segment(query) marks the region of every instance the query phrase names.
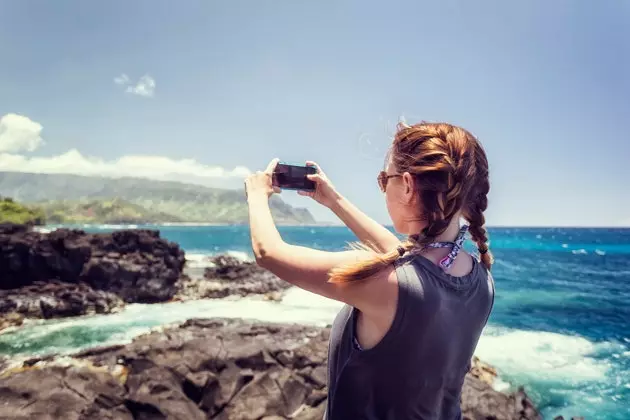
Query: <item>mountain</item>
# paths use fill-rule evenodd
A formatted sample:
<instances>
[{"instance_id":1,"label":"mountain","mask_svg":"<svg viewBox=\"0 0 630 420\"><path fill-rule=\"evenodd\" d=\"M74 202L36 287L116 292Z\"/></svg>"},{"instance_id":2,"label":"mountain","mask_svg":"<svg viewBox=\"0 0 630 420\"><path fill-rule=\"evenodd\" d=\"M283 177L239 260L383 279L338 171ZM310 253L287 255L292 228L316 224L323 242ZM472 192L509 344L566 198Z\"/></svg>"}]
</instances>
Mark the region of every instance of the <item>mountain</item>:
<instances>
[{"instance_id":1,"label":"mountain","mask_svg":"<svg viewBox=\"0 0 630 420\"><path fill-rule=\"evenodd\" d=\"M149 222L171 221L213 223L247 223L248 217L247 203L243 191L213 188L171 181L161 181L130 177L114 178L60 174L45 174L10 172L0 172L0 195L12 197L16 200L42 207L49 215L58 214L69 210L64 220L68 222L85 220L85 204L98 202L97 207L102 209L115 202L118 208L107 210L106 214L134 214L140 218L151 216ZM316 221L308 210L295 208L287 204L278 196L273 196L269 202L275 221L280 224L312 224ZM94 219L93 223L106 223L101 220ZM94 208L86 214L94 215Z\"/></svg>"}]
</instances>

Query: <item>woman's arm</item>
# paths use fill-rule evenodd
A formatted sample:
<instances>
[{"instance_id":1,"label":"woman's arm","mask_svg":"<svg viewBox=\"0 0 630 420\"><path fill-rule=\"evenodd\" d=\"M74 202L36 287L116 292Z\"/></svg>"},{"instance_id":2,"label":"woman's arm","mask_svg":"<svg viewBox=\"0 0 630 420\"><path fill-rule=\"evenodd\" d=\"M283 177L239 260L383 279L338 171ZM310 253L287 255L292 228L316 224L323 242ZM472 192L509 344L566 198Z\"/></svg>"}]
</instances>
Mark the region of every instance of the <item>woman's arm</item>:
<instances>
[{"instance_id":1,"label":"woman's arm","mask_svg":"<svg viewBox=\"0 0 630 420\"><path fill-rule=\"evenodd\" d=\"M363 258L370 258L370 252L362 251L327 252L288 244L282 239L274 223L268 203L268 197L263 194L249 194L248 199L252 246L257 263L282 279L299 287L317 294L349 304L365 312L373 313L381 310L383 306L396 301L398 290L394 269L387 269L369 279L345 284L328 283L330 269L341 265L351 263Z\"/></svg>"}]
</instances>

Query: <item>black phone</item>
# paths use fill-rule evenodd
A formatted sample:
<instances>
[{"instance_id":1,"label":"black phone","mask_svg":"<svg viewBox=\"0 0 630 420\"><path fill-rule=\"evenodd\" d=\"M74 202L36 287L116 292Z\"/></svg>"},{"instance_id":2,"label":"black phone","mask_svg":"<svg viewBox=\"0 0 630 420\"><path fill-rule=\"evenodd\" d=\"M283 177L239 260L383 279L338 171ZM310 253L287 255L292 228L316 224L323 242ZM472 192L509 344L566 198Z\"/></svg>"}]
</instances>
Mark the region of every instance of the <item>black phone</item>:
<instances>
[{"instance_id":1,"label":"black phone","mask_svg":"<svg viewBox=\"0 0 630 420\"><path fill-rule=\"evenodd\" d=\"M283 189L310 191L314 191L316 187L315 183L307 178L307 175L317 173L317 169L312 166L308 166L292 165L284 163L278 163L273 174L273 185Z\"/></svg>"}]
</instances>

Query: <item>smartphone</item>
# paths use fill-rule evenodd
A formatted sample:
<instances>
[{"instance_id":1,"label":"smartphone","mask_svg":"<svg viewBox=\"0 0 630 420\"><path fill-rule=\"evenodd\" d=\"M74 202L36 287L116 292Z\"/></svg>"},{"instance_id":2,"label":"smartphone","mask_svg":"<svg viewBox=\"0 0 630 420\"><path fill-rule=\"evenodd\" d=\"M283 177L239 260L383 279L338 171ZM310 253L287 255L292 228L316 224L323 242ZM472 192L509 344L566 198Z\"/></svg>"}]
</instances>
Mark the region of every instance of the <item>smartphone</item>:
<instances>
[{"instance_id":1,"label":"smartphone","mask_svg":"<svg viewBox=\"0 0 630 420\"><path fill-rule=\"evenodd\" d=\"M316 167L308 166L292 165L284 163L278 163L273 174L273 185L283 189L310 191L315 191L316 183L308 179L306 175L318 173Z\"/></svg>"}]
</instances>

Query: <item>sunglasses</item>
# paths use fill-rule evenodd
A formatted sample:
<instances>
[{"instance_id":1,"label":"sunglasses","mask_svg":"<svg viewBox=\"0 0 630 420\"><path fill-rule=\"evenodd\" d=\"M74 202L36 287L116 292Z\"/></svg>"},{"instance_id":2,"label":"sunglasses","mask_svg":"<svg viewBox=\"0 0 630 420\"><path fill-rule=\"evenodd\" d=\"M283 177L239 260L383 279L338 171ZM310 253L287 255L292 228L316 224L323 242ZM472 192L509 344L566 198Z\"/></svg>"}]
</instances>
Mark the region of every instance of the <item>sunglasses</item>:
<instances>
[{"instance_id":1,"label":"sunglasses","mask_svg":"<svg viewBox=\"0 0 630 420\"><path fill-rule=\"evenodd\" d=\"M390 175L385 172L386 171L381 171L378 176L377 179L379 187L383 193L386 192L386 188L389 180L391 178L401 177L403 175L396 174Z\"/></svg>"}]
</instances>

